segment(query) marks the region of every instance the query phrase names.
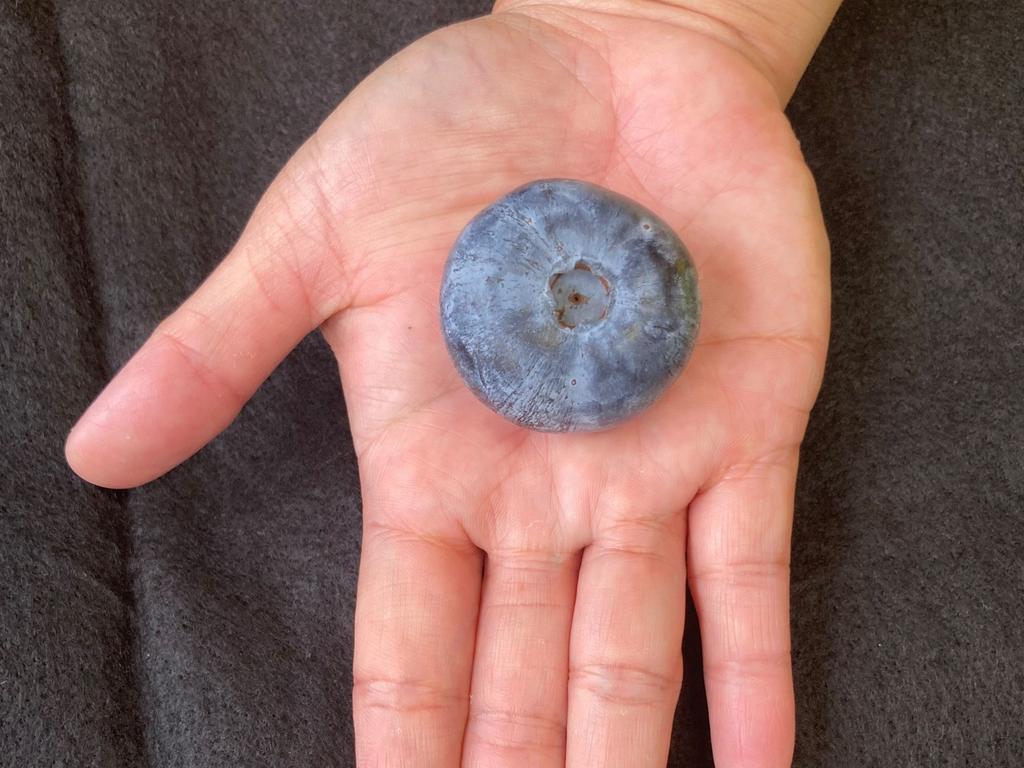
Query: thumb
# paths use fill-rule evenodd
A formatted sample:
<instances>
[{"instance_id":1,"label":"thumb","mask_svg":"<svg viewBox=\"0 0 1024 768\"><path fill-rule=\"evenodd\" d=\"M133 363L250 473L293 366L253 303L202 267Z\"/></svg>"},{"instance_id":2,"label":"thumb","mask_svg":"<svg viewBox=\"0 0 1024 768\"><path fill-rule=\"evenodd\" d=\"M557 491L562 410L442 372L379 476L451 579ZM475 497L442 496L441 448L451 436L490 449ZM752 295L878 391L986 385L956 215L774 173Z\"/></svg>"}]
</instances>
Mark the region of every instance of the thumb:
<instances>
[{"instance_id":1,"label":"thumb","mask_svg":"<svg viewBox=\"0 0 1024 768\"><path fill-rule=\"evenodd\" d=\"M229 425L248 399L282 359L306 334L347 305L344 233L334 220L324 188L323 157L315 136L299 149L264 195L234 248L220 265L184 303L163 322L96 399L72 429L65 446L66 459L74 471L93 484L123 489L148 482L185 460Z\"/></svg>"}]
</instances>

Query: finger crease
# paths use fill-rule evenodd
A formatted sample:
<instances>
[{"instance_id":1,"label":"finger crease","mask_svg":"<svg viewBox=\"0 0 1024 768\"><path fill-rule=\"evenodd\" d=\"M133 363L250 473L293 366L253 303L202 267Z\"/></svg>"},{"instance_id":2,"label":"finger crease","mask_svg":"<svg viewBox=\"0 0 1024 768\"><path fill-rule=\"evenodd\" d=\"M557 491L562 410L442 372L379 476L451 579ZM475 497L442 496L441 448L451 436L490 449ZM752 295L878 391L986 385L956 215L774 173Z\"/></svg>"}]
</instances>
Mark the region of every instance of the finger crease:
<instances>
[{"instance_id":1,"label":"finger crease","mask_svg":"<svg viewBox=\"0 0 1024 768\"><path fill-rule=\"evenodd\" d=\"M392 711L398 713L405 713L454 709L465 704L468 697L465 693L448 689L429 683L406 680L373 677L375 678L358 678L353 685L353 700L363 707Z\"/></svg>"},{"instance_id":2,"label":"finger crease","mask_svg":"<svg viewBox=\"0 0 1024 768\"><path fill-rule=\"evenodd\" d=\"M675 675L663 675L646 668L625 665L603 664L593 664L574 667L570 673L570 684L610 703L625 705L662 705L667 697L678 695L682 680L681 665L679 673Z\"/></svg>"},{"instance_id":3,"label":"finger crease","mask_svg":"<svg viewBox=\"0 0 1024 768\"><path fill-rule=\"evenodd\" d=\"M233 403L235 410L240 410L250 397L249 392L244 392L236 386L205 361L204 356L196 349L167 331L157 331L157 340L161 340L168 344L193 371L197 376L213 388L225 392Z\"/></svg>"}]
</instances>

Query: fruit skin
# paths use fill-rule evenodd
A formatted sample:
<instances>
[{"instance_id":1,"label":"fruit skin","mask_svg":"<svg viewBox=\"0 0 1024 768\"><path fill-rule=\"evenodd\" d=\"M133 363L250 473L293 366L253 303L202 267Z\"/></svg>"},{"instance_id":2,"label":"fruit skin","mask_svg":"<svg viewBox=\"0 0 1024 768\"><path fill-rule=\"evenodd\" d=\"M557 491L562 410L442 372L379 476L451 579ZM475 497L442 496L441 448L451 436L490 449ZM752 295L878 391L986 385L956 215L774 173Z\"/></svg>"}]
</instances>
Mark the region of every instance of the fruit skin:
<instances>
[{"instance_id":1,"label":"fruit skin","mask_svg":"<svg viewBox=\"0 0 1024 768\"><path fill-rule=\"evenodd\" d=\"M476 215L457 238L446 265L441 290L441 326L448 350L463 380L486 405L517 424L537 430L564 432L602 429L626 419L650 405L677 376L693 350L701 309L695 268L685 247L668 225L638 203L599 186L575 180L551 179L531 182L512 191Z\"/></svg>"}]
</instances>

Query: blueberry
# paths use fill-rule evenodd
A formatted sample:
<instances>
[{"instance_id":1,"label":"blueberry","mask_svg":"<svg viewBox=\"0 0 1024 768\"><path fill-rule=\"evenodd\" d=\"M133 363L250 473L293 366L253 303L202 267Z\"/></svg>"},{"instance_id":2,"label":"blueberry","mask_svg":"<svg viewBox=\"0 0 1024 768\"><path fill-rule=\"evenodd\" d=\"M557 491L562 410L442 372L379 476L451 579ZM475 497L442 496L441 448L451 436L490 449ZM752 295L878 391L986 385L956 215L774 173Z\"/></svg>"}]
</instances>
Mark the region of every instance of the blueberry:
<instances>
[{"instance_id":1,"label":"blueberry","mask_svg":"<svg viewBox=\"0 0 1024 768\"><path fill-rule=\"evenodd\" d=\"M695 270L686 248L665 222L632 200L595 185L573 180L540 180L518 188L478 213L457 238L445 267L441 295L442 331L455 366L472 391L489 407L519 425L543 431L601 430L648 407L678 374L691 353L699 325L700 303Z\"/></svg>"}]
</instances>

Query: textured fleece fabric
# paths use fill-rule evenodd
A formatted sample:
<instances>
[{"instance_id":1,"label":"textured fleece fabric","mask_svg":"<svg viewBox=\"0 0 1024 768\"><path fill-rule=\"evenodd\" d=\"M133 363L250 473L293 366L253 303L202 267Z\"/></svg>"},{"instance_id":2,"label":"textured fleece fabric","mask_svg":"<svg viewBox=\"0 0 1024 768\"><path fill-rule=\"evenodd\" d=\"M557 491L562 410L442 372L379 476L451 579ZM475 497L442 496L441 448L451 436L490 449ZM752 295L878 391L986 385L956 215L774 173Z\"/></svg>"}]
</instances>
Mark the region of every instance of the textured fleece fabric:
<instances>
[{"instance_id":1,"label":"textured fleece fabric","mask_svg":"<svg viewBox=\"0 0 1024 768\"><path fill-rule=\"evenodd\" d=\"M335 363L319 336L307 339L260 390L233 426L202 453L160 481L131 493L100 491L75 479L62 461L62 438L79 412L167 312L183 299L231 246L263 189L287 157L361 78L399 47L441 24L487 11L482 0L340 0L328 3L222 0L141 3L130 0L19 1L0 6L0 745L0 765L24 768L59 766L349 766L354 764L350 701L353 608L360 533L357 475ZM793 545L792 625L799 726L796 766L1017 767L1024 765L1024 444L1024 4L989 0L847 0L788 110L819 184L833 245L835 322L825 384L803 452ZM711 766L696 622L691 613L685 646L687 682L676 723L671 766Z\"/></svg>"}]
</instances>

